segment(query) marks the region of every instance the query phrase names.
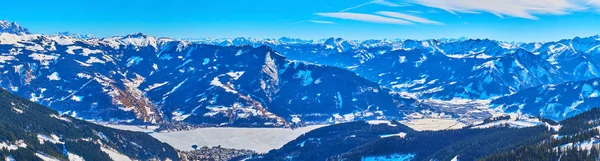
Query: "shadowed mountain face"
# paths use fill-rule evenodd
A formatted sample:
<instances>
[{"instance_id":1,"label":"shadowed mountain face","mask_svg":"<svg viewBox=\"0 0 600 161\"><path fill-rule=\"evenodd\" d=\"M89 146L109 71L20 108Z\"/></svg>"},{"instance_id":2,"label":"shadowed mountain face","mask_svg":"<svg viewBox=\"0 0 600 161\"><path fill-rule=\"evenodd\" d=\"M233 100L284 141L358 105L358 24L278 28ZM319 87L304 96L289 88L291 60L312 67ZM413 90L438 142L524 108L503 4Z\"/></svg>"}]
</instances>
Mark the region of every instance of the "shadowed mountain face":
<instances>
[{"instance_id":1,"label":"shadowed mountain face","mask_svg":"<svg viewBox=\"0 0 600 161\"><path fill-rule=\"evenodd\" d=\"M82 118L108 121L138 123L157 123L163 121L185 122L195 124L243 126L284 126L295 123L349 121L362 118L395 118L402 117L402 113L413 100L400 97L372 82L344 69L289 60L267 46L256 48L250 46L230 47L196 44L168 39L158 39L142 34L136 34L119 37L85 40L62 36L16 35L3 33L0 45L0 73L4 73L0 80L0 85L17 94L53 108L63 113Z\"/></svg>"},{"instance_id":2,"label":"shadowed mountain face","mask_svg":"<svg viewBox=\"0 0 600 161\"><path fill-rule=\"evenodd\" d=\"M36 104L28 100L12 94L2 88L0 90L0 158L11 158L17 160L40 160L40 158L52 158L58 160L76 160L80 158L87 160L120 160L128 158L138 160L180 160L177 151L170 146L159 141L144 133L117 130L94 124L71 117L67 116L62 116L52 109Z\"/></svg>"}]
</instances>

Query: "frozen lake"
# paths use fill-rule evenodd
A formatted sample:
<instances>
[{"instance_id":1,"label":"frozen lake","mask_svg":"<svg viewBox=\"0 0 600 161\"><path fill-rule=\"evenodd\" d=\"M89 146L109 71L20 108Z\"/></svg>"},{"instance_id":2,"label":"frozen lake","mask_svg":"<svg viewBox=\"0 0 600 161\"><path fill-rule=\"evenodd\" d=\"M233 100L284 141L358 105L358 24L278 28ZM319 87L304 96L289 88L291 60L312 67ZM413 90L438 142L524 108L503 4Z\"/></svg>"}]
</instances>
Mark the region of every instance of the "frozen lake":
<instances>
[{"instance_id":1,"label":"frozen lake","mask_svg":"<svg viewBox=\"0 0 600 161\"><path fill-rule=\"evenodd\" d=\"M225 148L246 149L253 150L260 153L265 153L270 150L279 148L303 134L315 129L326 126L327 125L316 125L299 128L293 130L288 128L233 128L229 127L209 128L203 128L186 131L166 132L157 133L152 131L158 127L152 126L145 128L136 126L118 125L106 125L104 126L125 130L147 132L152 136L163 142L165 142L178 149L186 151L193 150L192 145L198 145L199 147L206 146L211 147L220 145ZM467 125L452 119L416 119L414 120L408 120L400 121L401 123L418 131L430 130L458 129Z\"/></svg>"},{"instance_id":2,"label":"frozen lake","mask_svg":"<svg viewBox=\"0 0 600 161\"><path fill-rule=\"evenodd\" d=\"M163 142L165 142L178 149L183 150L193 150L192 145L205 146L211 147L220 145L225 148L246 149L253 150L260 153L265 153L270 150L279 148L288 142L309 131L325 126L326 125L315 125L294 129L294 130L286 128L231 128L227 127L219 128L201 128L188 131L184 131L157 133L156 132L149 134L152 136ZM152 130L135 126L113 125L106 125L106 126L119 129L134 131L151 132Z\"/></svg>"},{"instance_id":3,"label":"frozen lake","mask_svg":"<svg viewBox=\"0 0 600 161\"><path fill-rule=\"evenodd\" d=\"M418 131L423 131L428 130L432 131L450 129L459 129L466 126L466 125L453 119L415 119L413 120L404 120L399 122L403 124Z\"/></svg>"}]
</instances>

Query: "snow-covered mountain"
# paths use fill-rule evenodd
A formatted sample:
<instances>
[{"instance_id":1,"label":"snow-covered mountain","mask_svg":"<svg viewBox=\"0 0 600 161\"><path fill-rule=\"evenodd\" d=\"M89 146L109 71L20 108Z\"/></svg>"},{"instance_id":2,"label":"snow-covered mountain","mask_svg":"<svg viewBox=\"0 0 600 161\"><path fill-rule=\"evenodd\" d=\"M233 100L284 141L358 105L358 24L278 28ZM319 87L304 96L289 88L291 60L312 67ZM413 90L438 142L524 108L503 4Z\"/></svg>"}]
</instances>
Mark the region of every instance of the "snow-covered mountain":
<instances>
[{"instance_id":1,"label":"snow-covered mountain","mask_svg":"<svg viewBox=\"0 0 600 161\"><path fill-rule=\"evenodd\" d=\"M64 36L71 37L79 39L91 39L96 38L95 36L88 34L80 34L68 32L60 32L55 35L60 35Z\"/></svg>"},{"instance_id":2,"label":"snow-covered mountain","mask_svg":"<svg viewBox=\"0 0 600 161\"><path fill-rule=\"evenodd\" d=\"M271 47L291 59L346 68L370 80L395 91L414 96L419 99L438 99L442 100L465 99L488 100L513 94L526 89L551 84L560 84L575 81L582 81L599 77L600 35L588 37L579 37L552 42L520 43L498 41L486 39L467 39L413 40L378 40L350 41L339 38L330 38L318 42L289 44L285 43L260 43Z\"/></svg>"},{"instance_id":3,"label":"snow-covered mountain","mask_svg":"<svg viewBox=\"0 0 600 161\"><path fill-rule=\"evenodd\" d=\"M235 46L219 46L194 43L163 38L156 38L140 33L117 37L82 39L61 35L17 35L3 32L0 36L0 85L12 92L75 117L106 121L139 123L182 122L203 125L243 126L284 126L301 123L349 121L364 118L398 118L403 116L402 110L408 109L408 105L414 100L403 98L384 88L345 69L290 60L269 47Z\"/></svg>"},{"instance_id":4,"label":"snow-covered mountain","mask_svg":"<svg viewBox=\"0 0 600 161\"><path fill-rule=\"evenodd\" d=\"M600 106L600 83L599 85L600 79L597 78L583 81L571 82L560 84L550 84L523 90L511 95L497 99L491 102L492 106L499 108L507 112L515 112L529 114L536 116L541 116L555 120L560 120L571 117L575 115L596 107Z\"/></svg>"},{"instance_id":5,"label":"snow-covered mountain","mask_svg":"<svg viewBox=\"0 0 600 161\"><path fill-rule=\"evenodd\" d=\"M455 98L472 99L487 99L513 93L522 89L550 83L554 83L562 81L561 73L553 66L539 57L524 50L519 50L514 53L504 55L496 57L484 58L456 58L440 53L431 53L420 50L398 50L379 56L364 64L356 68L354 71L371 80L376 81L397 91L412 93L418 98L450 100Z\"/></svg>"},{"instance_id":6,"label":"snow-covered mountain","mask_svg":"<svg viewBox=\"0 0 600 161\"><path fill-rule=\"evenodd\" d=\"M12 34L21 35L30 34L29 30L28 29L21 26L15 22L9 22L5 20L0 20L0 33L8 33Z\"/></svg>"},{"instance_id":7,"label":"snow-covered mountain","mask_svg":"<svg viewBox=\"0 0 600 161\"><path fill-rule=\"evenodd\" d=\"M331 38L320 40L306 40L290 38L268 39L241 38L225 39L215 39L211 38L176 40L168 38L156 38L142 33L104 38L96 38L65 33L54 35L36 35L25 32L5 32L0 35L0 70L3 74L0 85L16 93L66 113L90 119L154 123L165 121L186 122L196 124L217 124L241 126L286 125L296 122L331 121L365 117L402 117L399 111L407 109L415 99L447 101L456 99L489 100L506 96L539 86L598 78L600 38L596 36L540 43L512 43L485 39L377 40L360 41ZM398 95L409 96L414 99L407 99Z\"/></svg>"}]
</instances>

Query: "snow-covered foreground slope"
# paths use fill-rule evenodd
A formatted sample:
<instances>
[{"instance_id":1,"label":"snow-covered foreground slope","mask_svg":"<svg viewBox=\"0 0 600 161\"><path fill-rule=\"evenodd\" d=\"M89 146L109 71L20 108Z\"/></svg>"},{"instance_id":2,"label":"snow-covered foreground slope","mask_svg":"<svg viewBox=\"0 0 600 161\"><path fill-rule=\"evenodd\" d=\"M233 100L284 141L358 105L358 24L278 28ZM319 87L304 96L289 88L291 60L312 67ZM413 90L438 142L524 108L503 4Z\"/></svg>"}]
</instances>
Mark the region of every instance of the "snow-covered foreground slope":
<instances>
[{"instance_id":1,"label":"snow-covered foreground slope","mask_svg":"<svg viewBox=\"0 0 600 161\"><path fill-rule=\"evenodd\" d=\"M205 146L211 147L216 146L221 146L225 148L244 149L252 150L261 153L265 153L273 149L281 148L286 143L312 130L326 126L324 125L316 125L292 129L288 128L203 128L186 131L166 132L152 132L147 129L136 126L116 125L110 126L111 127L124 130L149 132L151 136L180 150L184 150L186 151L193 150L192 146L196 145L200 147Z\"/></svg>"}]
</instances>

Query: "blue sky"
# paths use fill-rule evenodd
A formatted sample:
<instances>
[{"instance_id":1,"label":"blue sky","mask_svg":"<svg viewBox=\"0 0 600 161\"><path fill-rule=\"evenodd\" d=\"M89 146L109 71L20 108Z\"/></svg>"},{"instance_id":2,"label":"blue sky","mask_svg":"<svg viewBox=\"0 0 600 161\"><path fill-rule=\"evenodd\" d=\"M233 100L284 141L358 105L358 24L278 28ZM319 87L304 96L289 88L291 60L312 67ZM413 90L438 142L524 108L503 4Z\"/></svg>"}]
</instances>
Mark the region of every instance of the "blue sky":
<instances>
[{"instance_id":1,"label":"blue sky","mask_svg":"<svg viewBox=\"0 0 600 161\"><path fill-rule=\"evenodd\" d=\"M172 0L168 1L150 0L105 0L101 1L87 0L20 0L2 2L4 7L0 12L0 19L15 21L35 33L49 34L66 31L74 33L90 34L101 37L143 32L153 36L181 38L194 37L205 37L228 38L236 37L277 38L284 36L308 39L317 39L331 37L342 37L348 39L375 39L390 38L413 39L446 38L487 38L500 40L528 42L533 41L551 41L578 36L590 36L600 34L600 0L300 0Z\"/></svg>"}]
</instances>

